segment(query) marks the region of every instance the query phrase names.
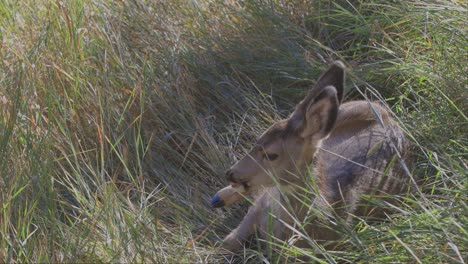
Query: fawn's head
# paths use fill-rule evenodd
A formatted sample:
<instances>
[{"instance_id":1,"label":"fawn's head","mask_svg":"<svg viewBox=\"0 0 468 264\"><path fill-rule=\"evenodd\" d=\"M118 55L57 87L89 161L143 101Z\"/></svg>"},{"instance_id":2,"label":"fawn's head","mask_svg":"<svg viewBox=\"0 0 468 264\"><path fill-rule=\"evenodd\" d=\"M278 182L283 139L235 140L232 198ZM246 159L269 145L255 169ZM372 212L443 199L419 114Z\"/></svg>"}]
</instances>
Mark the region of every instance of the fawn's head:
<instances>
[{"instance_id":1,"label":"fawn's head","mask_svg":"<svg viewBox=\"0 0 468 264\"><path fill-rule=\"evenodd\" d=\"M308 94L296 107L294 112L286 119L275 123L261 135L250 152L226 172L227 180L234 186L242 185L249 190L254 190L262 186L273 185L273 176L280 182L294 182L297 174L301 173L312 160L317 148L320 144L321 140L327 137L333 129L337 118L339 105L342 99L344 82L344 64L338 61L333 64L318 80L315 86L310 90Z\"/></svg>"}]
</instances>

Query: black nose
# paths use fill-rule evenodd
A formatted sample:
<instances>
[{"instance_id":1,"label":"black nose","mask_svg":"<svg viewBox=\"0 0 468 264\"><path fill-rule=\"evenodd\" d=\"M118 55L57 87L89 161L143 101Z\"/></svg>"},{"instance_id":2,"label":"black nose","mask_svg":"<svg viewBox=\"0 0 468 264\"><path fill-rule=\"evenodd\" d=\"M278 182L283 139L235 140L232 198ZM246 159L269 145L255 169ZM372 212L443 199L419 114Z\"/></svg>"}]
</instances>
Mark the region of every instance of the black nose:
<instances>
[{"instance_id":1,"label":"black nose","mask_svg":"<svg viewBox=\"0 0 468 264\"><path fill-rule=\"evenodd\" d=\"M230 182L233 182L233 172L231 170L227 170L226 173L227 180Z\"/></svg>"}]
</instances>

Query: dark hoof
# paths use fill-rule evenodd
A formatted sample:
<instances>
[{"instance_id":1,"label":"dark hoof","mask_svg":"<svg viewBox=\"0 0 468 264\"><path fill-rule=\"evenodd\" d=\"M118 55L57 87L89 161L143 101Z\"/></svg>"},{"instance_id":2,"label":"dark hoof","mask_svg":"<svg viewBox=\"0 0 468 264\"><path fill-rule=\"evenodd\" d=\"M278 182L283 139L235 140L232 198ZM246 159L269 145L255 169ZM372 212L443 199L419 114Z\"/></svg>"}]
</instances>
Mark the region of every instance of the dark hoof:
<instances>
[{"instance_id":1,"label":"dark hoof","mask_svg":"<svg viewBox=\"0 0 468 264\"><path fill-rule=\"evenodd\" d=\"M225 204L223 200L222 200L218 194L216 194L211 200L211 205L215 208L223 207Z\"/></svg>"}]
</instances>

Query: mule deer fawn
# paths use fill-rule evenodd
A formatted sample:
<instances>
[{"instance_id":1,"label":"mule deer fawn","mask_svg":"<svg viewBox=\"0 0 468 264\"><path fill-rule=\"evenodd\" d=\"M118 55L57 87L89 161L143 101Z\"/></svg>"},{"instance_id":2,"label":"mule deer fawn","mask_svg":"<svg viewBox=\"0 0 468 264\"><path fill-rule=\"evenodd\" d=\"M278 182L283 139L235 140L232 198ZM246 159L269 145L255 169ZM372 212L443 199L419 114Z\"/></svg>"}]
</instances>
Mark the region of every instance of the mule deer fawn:
<instances>
[{"instance_id":1,"label":"mule deer fawn","mask_svg":"<svg viewBox=\"0 0 468 264\"><path fill-rule=\"evenodd\" d=\"M294 112L286 119L275 123L261 135L250 152L227 171L226 175L230 185L219 191L213 198L211 202L214 207L222 207L241 201L246 195L253 194L256 198L238 227L223 240L224 248L233 250L240 247L256 229L263 238L270 234L275 238L284 240L299 230L305 230L308 236L316 241L330 241L338 238L337 233L321 225L318 218L313 218L318 211L338 217L349 223L356 216L368 216L370 211L376 211L377 207L369 204L363 197L370 195L386 196L401 193L407 186L403 173L398 173L395 158L406 150L404 134L385 108L378 103L363 101L352 101L340 105L342 100L345 75L343 62L337 61L321 76L305 98L296 107ZM315 191L305 192L307 182L314 181ZM313 196L308 205L300 196L306 193ZM310 164L313 164L312 174L308 173ZM297 227L302 221L302 228Z\"/></svg>"}]
</instances>

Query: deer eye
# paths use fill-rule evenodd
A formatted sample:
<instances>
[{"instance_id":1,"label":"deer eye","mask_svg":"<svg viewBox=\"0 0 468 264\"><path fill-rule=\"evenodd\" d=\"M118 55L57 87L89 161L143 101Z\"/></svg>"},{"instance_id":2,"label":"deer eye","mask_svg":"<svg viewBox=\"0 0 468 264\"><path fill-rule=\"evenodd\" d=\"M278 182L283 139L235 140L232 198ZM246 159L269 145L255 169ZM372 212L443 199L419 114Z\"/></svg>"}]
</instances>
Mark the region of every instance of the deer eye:
<instances>
[{"instance_id":1,"label":"deer eye","mask_svg":"<svg viewBox=\"0 0 468 264\"><path fill-rule=\"evenodd\" d=\"M263 159L266 159L270 161L273 161L278 158L279 155L277 154L269 154L265 153L263 156Z\"/></svg>"}]
</instances>

